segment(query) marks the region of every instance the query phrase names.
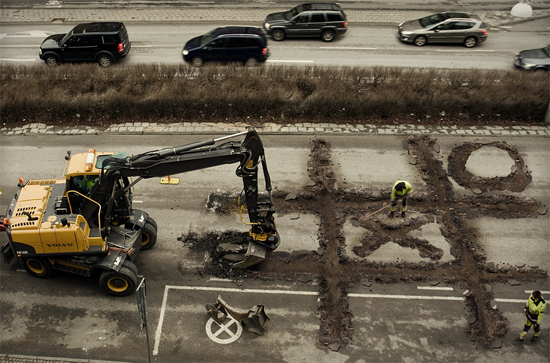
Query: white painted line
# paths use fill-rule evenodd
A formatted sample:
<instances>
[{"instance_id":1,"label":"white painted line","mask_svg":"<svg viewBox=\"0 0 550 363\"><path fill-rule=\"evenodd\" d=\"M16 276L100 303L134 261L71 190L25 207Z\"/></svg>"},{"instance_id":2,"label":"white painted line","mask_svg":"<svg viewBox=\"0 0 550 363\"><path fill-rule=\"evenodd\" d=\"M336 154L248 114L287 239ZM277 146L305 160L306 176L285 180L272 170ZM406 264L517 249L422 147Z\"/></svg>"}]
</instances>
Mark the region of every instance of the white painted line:
<instances>
[{"instance_id":1,"label":"white painted line","mask_svg":"<svg viewBox=\"0 0 550 363\"><path fill-rule=\"evenodd\" d=\"M168 295L168 291L170 288L170 286L166 284L164 292L163 301L161 307L160 315L156 333L155 336L155 342L154 346L153 355L157 355L158 353L161 332L164 318L166 309L166 304Z\"/></svg>"},{"instance_id":2,"label":"white painted line","mask_svg":"<svg viewBox=\"0 0 550 363\"><path fill-rule=\"evenodd\" d=\"M438 52L452 52L461 53L478 52L495 52L495 50L478 50L475 49L471 50L465 50L461 51L453 50L435 50Z\"/></svg>"},{"instance_id":3,"label":"white painted line","mask_svg":"<svg viewBox=\"0 0 550 363\"><path fill-rule=\"evenodd\" d=\"M234 281L230 279L214 278L209 278L208 282L232 282Z\"/></svg>"},{"instance_id":4,"label":"white painted line","mask_svg":"<svg viewBox=\"0 0 550 363\"><path fill-rule=\"evenodd\" d=\"M526 294L531 294L533 291L534 290L524 290ZM550 294L550 291L541 291L542 294Z\"/></svg>"},{"instance_id":5,"label":"white painted line","mask_svg":"<svg viewBox=\"0 0 550 363\"><path fill-rule=\"evenodd\" d=\"M511 27L513 26L500 26L500 28L509 29L513 28Z\"/></svg>"},{"instance_id":6,"label":"white painted line","mask_svg":"<svg viewBox=\"0 0 550 363\"><path fill-rule=\"evenodd\" d=\"M33 62L37 59L20 59L4 58L0 58L0 61L6 61L23 62Z\"/></svg>"},{"instance_id":7,"label":"white painted line","mask_svg":"<svg viewBox=\"0 0 550 363\"><path fill-rule=\"evenodd\" d=\"M267 294L299 295L314 296L318 296L318 292L314 291L304 291L282 290L275 290L253 289L227 288L213 287L189 286L175 286L167 285L168 288L176 290L183 290L206 291L236 292Z\"/></svg>"},{"instance_id":8,"label":"white painted line","mask_svg":"<svg viewBox=\"0 0 550 363\"><path fill-rule=\"evenodd\" d=\"M417 286L417 289L420 290L428 290L445 291L454 291L453 287L446 287L428 286Z\"/></svg>"},{"instance_id":9,"label":"white painted line","mask_svg":"<svg viewBox=\"0 0 550 363\"><path fill-rule=\"evenodd\" d=\"M5 48L36 48L38 51L39 47L36 45L0 45L0 49Z\"/></svg>"},{"instance_id":10,"label":"white painted line","mask_svg":"<svg viewBox=\"0 0 550 363\"><path fill-rule=\"evenodd\" d=\"M269 59L265 62L275 63L273 62L280 63L312 63L315 61L311 60L271 60Z\"/></svg>"},{"instance_id":11,"label":"white painted line","mask_svg":"<svg viewBox=\"0 0 550 363\"><path fill-rule=\"evenodd\" d=\"M497 302L501 302L516 303L525 303L526 301L526 299L505 299L495 298L497 299L493 299Z\"/></svg>"},{"instance_id":12,"label":"white painted line","mask_svg":"<svg viewBox=\"0 0 550 363\"><path fill-rule=\"evenodd\" d=\"M336 47L324 46L320 46L320 49L327 49L346 50L375 50L379 48L367 47Z\"/></svg>"},{"instance_id":13,"label":"white painted line","mask_svg":"<svg viewBox=\"0 0 550 363\"><path fill-rule=\"evenodd\" d=\"M143 201L139 200L134 200L133 203L143 203Z\"/></svg>"},{"instance_id":14,"label":"white painted line","mask_svg":"<svg viewBox=\"0 0 550 363\"><path fill-rule=\"evenodd\" d=\"M363 294L351 293L347 295L349 297L372 298L398 299L409 300L435 300L458 301L463 301L464 299L463 297L443 296L424 296L402 295L376 294Z\"/></svg>"}]
</instances>

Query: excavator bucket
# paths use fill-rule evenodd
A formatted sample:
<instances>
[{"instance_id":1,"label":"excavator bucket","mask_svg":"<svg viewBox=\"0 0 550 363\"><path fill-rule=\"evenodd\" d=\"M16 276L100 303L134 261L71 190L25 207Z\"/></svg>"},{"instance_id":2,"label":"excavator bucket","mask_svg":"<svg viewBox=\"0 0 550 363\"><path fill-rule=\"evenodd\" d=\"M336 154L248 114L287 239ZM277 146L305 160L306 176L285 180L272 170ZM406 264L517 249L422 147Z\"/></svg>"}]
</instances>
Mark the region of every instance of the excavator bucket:
<instances>
[{"instance_id":1,"label":"excavator bucket","mask_svg":"<svg viewBox=\"0 0 550 363\"><path fill-rule=\"evenodd\" d=\"M245 253L227 253L223 256L223 260L224 259L232 264L232 267L245 268L258 264L266 258L267 251L266 247L252 240L249 244ZM229 245L224 246L221 250L225 252L234 252L235 248L230 248L235 245Z\"/></svg>"},{"instance_id":2,"label":"excavator bucket","mask_svg":"<svg viewBox=\"0 0 550 363\"><path fill-rule=\"evenodd\" d=\"M249 243L247 251L244 255L244 260L240 261L233 264L234 267L245 268L258 264L266 258L267 248L259 243L253 241Z\"/></svg>"},{"instance_id":3,"label":"excavator bucket","mask_svg":"<svg viewBox=\"0 0 550 363\"><path fill-rule=\"evenodd\" d=\"M206 304L207 313L216 323L221 324L225 319L227 315L230 315L242 325L246 330L259 335L263 335L270 319L267 316L263 305L255 305L252 309L247 311L234 308L230 306L218 295L216 300L216 304Z\"/></svg>"}]
</instances>

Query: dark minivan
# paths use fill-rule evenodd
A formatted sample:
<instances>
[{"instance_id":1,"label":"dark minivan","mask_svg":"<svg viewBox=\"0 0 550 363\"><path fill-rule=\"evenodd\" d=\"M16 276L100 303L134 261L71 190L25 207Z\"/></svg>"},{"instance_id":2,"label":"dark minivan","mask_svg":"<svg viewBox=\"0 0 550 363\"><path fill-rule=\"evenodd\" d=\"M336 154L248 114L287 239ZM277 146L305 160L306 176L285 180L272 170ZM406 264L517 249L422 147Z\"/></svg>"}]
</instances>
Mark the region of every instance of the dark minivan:
<instances>
[{"instance_id":1,"label":"dark minivan","mask_svg":"<svg viewBox=\"0 0 550 363\"><path fill-rule=\"evenodd\" d=\"M254 66L266 61L269 56L269 52L267 46L267 39L262 29L258 27L248 26L223 26L215 29L201 36L196 37L188 41L185 45L182 51L183 60L194 66L202 66L205 62L228 63L241 63L247 66Z\"/></svg>"},{"instance_id":2,"label":"dark minivan","mask_svg":"<svg viewBox=\"0 0 550 363\"><path fill-rule=\"evenodd\" d=\"M55 65L61 62L90 61L96 61L102 66L109 66L117 60L126 57L131 48L131 44L126 27L122 22L95 22L76 25L71 31L65 34L59 34L51 35L43 41L40 47L39 57L49 65Z\"/></svg>"},{"instance_id":3,"label":"dark minivan","mask_svg":"<svg viewBox=\"0 0 550 363\"><path fill-rule=\"evenodd\" d=\"M328 42L332 41L336 35L344 34L347 30L347 19L345 14L338 3L308 3L299 5L285 12L272 13L267 16L263 26L264 30L276 41L281 41L288 37L320 37L323 41Z\"/></svg>"}]
</instances>

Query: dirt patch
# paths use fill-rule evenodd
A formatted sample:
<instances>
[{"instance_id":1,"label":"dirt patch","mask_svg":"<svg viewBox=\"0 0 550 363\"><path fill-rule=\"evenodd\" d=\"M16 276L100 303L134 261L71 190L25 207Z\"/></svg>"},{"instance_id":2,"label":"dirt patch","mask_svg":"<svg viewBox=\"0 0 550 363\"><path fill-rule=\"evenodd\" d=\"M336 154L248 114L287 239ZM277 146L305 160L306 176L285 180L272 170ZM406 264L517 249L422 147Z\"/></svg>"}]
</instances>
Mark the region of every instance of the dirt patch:
<instances>
[{"instance_id":1,"label":"dirt patch","mask_svg":"<svg viewBox=\"0 0 550 363\"><path fill-rule=\"evenodd\" d=\"M320 299L318 306L320 317L319 345L335 351L353 338L352 320L353 316L347 304L347 290L356 283L416 283L436 280L459 285L467 290L466 303L475 318L467 330L478 341L489 344L507 333L507 323L501 312L491 306L492 294L486 289L486 284L516 279L520 281L534 280L548 277L547 272L539 269L499 267L487 263L474 231L468 225L467 220L481 216L489 216L508 219L519 218L532 218L547 211L537 200L512 196L484 196L484 192L494 190L522 191L531 179L530 173L515 148L504 143L492 142L490 146L506 149L516 164L516 170L505 178L483 179L464 172L464 166L470 154L487 143L471 143L456 147L449 156L449 172L444 169L436 138L425 136L411 136L406 139L409 153L415 160L427 188L427 192L414 194L410 203L422 215L393 224L376 219L364 220L363 215L379 210L389 199L389 190L340 188L332 167L330 144L323 140L316 140L313 144L308 170L311 181L303 190L296 192L292 199L284 198L289 194L282 191L273 194L279 215L299 210L313 213L320 219L318 237L320 247L317 252L297 253L271 252L263 262L247 270L233 269L224 259L219 246L223 243L246 245L248 234L238 232L213 233L203 236L188 234L179 238L193 249L204 251L210 257L200 273L238 280L246 278L318 280ZM377 263L362 259L390 241L403 247L415 249L428 258L429 262L413 263L409 262ZM442 235L449 244L455 259L451 262L439 262L444 251L424 240L410 236L410 232L436 220ZM347 219L370 232L354 249L355 258L346 255L346 241L342 230ZM454 178L461 186L480 189L479 196L459 196L454 192L450 177ZM231 207L225 205L231 198L225 194L210 198L217 212L232 213Z\"/></svg>"}]
</instances>

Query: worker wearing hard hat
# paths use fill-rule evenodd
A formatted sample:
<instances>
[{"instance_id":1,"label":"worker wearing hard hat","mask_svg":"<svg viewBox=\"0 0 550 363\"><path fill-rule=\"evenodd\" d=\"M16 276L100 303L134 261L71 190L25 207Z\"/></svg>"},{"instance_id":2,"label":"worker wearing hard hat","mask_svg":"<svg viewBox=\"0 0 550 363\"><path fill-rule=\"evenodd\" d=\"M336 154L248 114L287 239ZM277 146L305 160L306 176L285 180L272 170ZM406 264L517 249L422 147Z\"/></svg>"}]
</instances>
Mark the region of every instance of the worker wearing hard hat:
<instances>
[{"instance_id":1,"label":"worker wearing hard hat","mask_svg":"<svg viewBox=\"0 0 550 363\"><path fill-rule=\"evenodd\" d=\"M522 342L526 334L533 325L534 328L534 334L531 340L533 342L537 340L540 333L540 328L547 304L545 300L544 300L540 291L533 291L528 300L525 306L524 311L527 318L524 328L519 338Z\"/></svg>"},{"instance_id":2,"label":"worker wearing hard hat","mask_svg":"<svg viewBox=\"0 0 550 363\"><path fill-rule=\"evenodd\" d=\"M399 180L395 182L395 183L392 189L391 196L391 210L389 215L390 219L394 217L397 207L397 201L401 199L402 201L402 210L401 215L404 219L406 217L407 201L407 196L411 193L413 189L410 183L403 181Z\"/></svg>"}]
</instances>

